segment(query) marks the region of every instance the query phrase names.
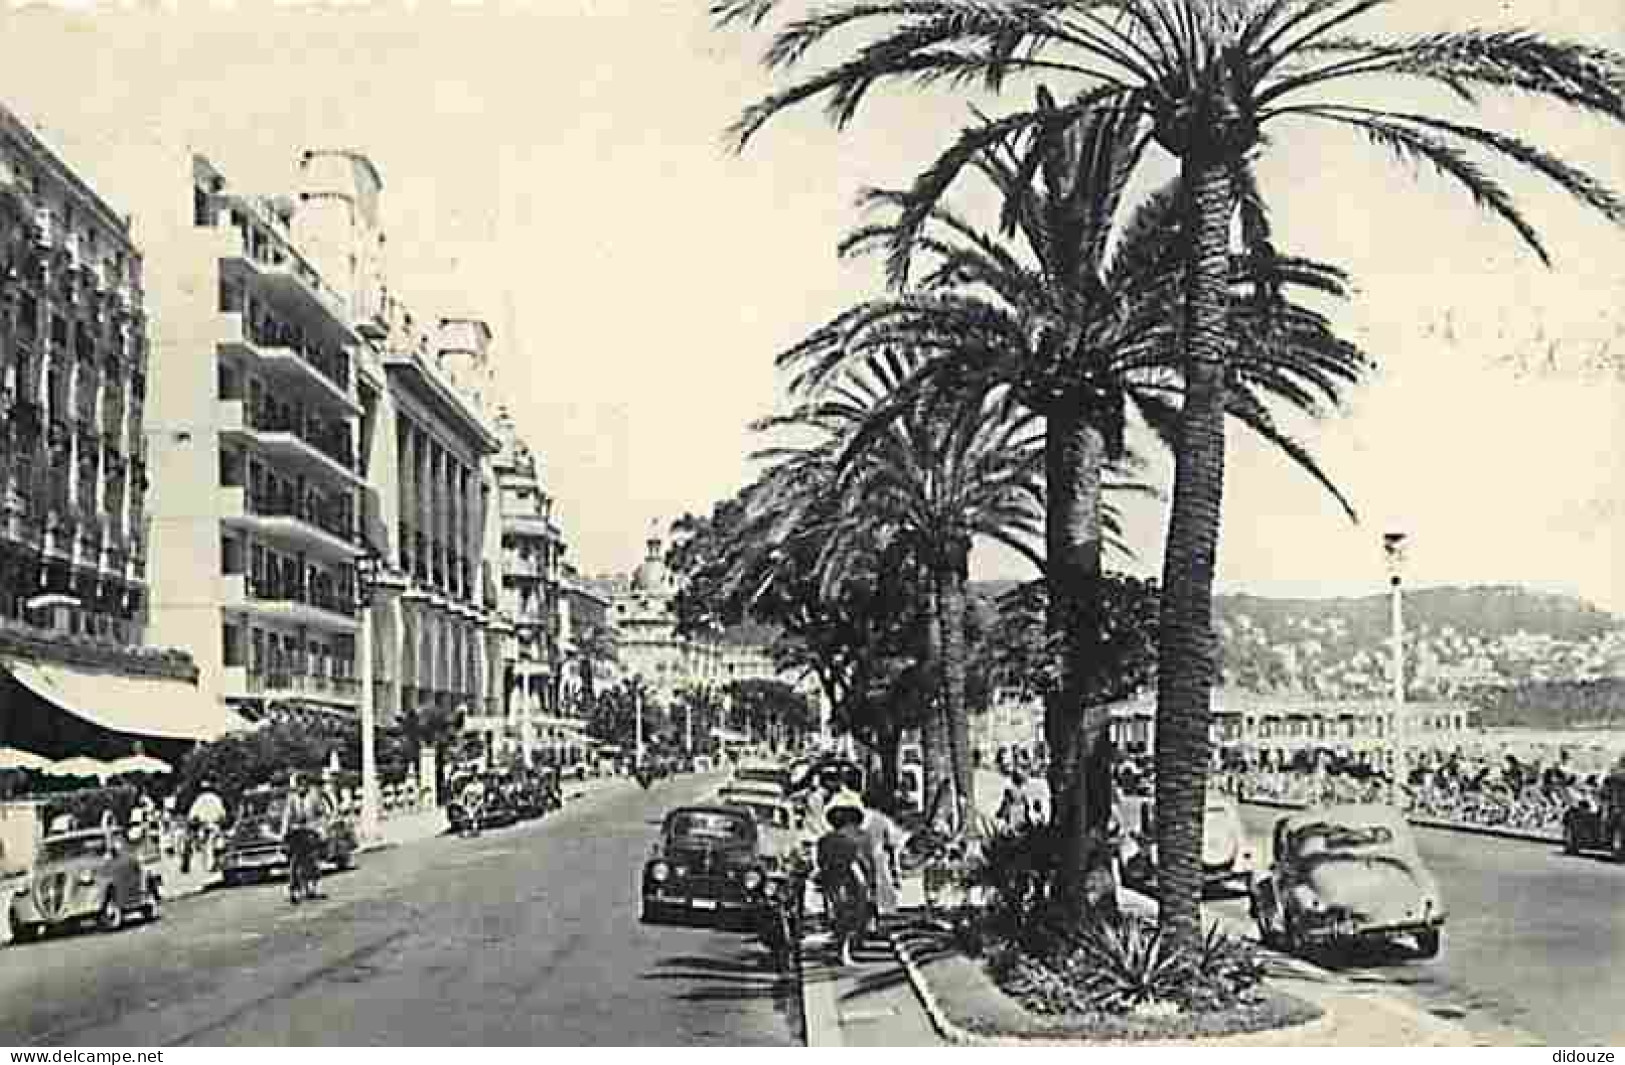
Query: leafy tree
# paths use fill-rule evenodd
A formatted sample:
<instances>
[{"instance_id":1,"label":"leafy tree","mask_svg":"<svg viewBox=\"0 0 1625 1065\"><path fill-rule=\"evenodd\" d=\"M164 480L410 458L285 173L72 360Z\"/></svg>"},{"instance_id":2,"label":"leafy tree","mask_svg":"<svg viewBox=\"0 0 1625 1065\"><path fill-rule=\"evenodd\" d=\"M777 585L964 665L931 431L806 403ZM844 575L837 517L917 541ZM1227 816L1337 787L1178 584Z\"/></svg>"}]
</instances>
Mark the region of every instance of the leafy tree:
<instances>
[{"instance_id":1,"label":"leafy tree","mask_svg":"<svg viewBox=\"0 0 1625 1065\"><path fill-rule=\"evenodd\" d=\"M291 771L319 774L340 744L338 740L313 734L309 729L291 720L273 720L250 732L232 733L194 748L180 765L178 791L181 807L188 806L204 782L211 782L230 810L236 810L242 793L252 787L285 781Z\"/></svg>"},{"instance_id":2,"label":"leafy tree","mask_svg":"<svg viewBox=\"0 0 1625 1065\"><path fill-rule=\"evenodd\" d=\"M1011 77L1042 76L1067 82L1062 104L1009 111L964 131L915 181L907 222L917 229L960 172L983 148L1017 132L1041 136L1087 115L1110 112L1134 127L1180 165L1185 286L1177 318L1183 356L1174 488L1164 565L1158 705L1158 794L1163 926L1178 937L1199 935L1202 815L1209 751L1210 694L1214 676L1212 590L1225 466L1224 418L1230 409L1235 372L1230 259L1232 225L1267 226L1264 199L1252 194L1242 168L1258 151L1286 149L1267 133L1310 122L1354 132L1403 160L1424 164L1515 233L1544 262L1550 255L1510 194L1477 161L1487 157L1546 179L1614 223L1625 221L1625 202L1587 173L1519 137L1426 111L1381 109L1335 93L1375 77L1443 86L1469 105L1485 90L1531 94L1614 122L1625 122L1625 59L1613 51L1524 31L1467 30L1388 40L1353 35L1349 28L1385 4L1382 0L1021 0L998 4L936 0L853 0L786 23L766 52L769 67L797 66L823 45L866 29L875 31L838 61L748 107L733 129L741 147L772 117L805 101L824 97L832 120L844 126L876 85L942 82L1000 90ZM762 22L781 8L780 0L717 0L712 9L720 22ZM906 270L910 225L903 226L893 258Z\"/></svg>"},{"instance_id":3,"label":"leafy tree","mask_svg":"<svg viewBox=\"0 0 1625 1065\"><path fill-rule=\"evenodd\" d=\"M819 724L816 709L806 696L781 680L770 678L750 678L731 682L724 688L724 697L731 709L732 720L745 722L752 735L770 739L777 748L795 744L802 737L816 730Z\"/></svg>"}]
</instances>

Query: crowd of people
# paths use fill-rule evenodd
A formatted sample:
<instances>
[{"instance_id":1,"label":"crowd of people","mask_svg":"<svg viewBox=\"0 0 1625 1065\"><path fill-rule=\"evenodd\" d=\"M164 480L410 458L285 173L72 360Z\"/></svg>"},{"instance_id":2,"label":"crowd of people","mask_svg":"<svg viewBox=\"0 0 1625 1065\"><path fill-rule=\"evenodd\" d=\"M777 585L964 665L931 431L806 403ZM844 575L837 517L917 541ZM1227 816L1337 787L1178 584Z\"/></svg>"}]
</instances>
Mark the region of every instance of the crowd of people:
<instances>
[{"instance_id":1,"label":"crowd of people","mask_svg":"<svg viewBox=\"0 0 1625 1065\"><path fill-rule=\"evenodd\" d=\"M1605 774L1577 772L1566 751L1549 760L1522 758L1509 752L1496 757L1459 751L1419 753L1407 760L1407 773L1396 796L1411 816L1477 827L1504 828L1560 837L1566 812L1580 801L1595 800ZM1221 787L1239 797L1309 804L1337 802L1390 802L1396 797L1388 776L1368 761L1352 761L1324 755L1310 765L1302 759L1286 764L1229 762L1219 774Z\"/></svg>"}]
</instances>

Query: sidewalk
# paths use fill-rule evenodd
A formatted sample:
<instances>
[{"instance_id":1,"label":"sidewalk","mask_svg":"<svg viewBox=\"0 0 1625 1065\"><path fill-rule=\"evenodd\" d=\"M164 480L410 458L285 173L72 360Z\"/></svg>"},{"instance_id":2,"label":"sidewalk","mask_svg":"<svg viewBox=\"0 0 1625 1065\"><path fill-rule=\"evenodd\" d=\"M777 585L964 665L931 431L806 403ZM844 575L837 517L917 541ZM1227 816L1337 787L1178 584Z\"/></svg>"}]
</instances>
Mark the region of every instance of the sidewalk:
<instances>
[{"instance_id":1,"label":"sidewalk","mask_svg":"<svg viewBox=\"0 0 1625 1065\"><path fill-rule=\"evenodd\" d=\"M360 854L416 843L442 834L447 828L447 818L443 806L394 816L382 821L380 839L363 843L356 850ZM201 893L220 883L219 873L195 868L187 874L180 874L178 860L165 860L161 865L164 900L171 901ZM631 785L631 778L608 777L565 782L563 791L566 804L619 785Z\"/></svg>"},{"instance_id":2,"label":"sidewalk","mask_svg":"<svg viewBox=\"0 0 1625 1065\"><path fill-rule=\"evenodd\" d=\"M838 966L826 934L810 935L803 946L801 985L806 1044L811 1047L864 1046L889 1047L946 1046L947 1042L937 1033L890 941L871 940L856 956L853 967ZM918 877L905 879L900 900L900 921L921 912L923 901Z\"/></svg>"},{"instance_id":3,"label":"sidewalk","mask_svg":"<svg viewBox=\"0 0 1625 1065\"><path fill-rule=\"evenodd\" d=\"M1052 1030L1056 1025L1026 1011L998 990L977 961L938 947L936 934L923 929L921 880L904 879L903 912L916 921L904 921L885 947L871 942L850 968L834 967L826 936L813 935L804 947L802 994L808 1046L1084 1045L1084 1041ZM1321 1009L1320 1019L1288 1029L1162 1044L1204 1046L1394 1046L1463 1047L1487 1044L1460 1025L1441 1018L1385 989L1359 985L1297 959L1269 953L1269 985ZM1155 900L1125 891L1122 900L1125 910L1155 913ZM999 1018L998 1032L974 1031L961 1020Z\"/></svg>"}]
</instances>

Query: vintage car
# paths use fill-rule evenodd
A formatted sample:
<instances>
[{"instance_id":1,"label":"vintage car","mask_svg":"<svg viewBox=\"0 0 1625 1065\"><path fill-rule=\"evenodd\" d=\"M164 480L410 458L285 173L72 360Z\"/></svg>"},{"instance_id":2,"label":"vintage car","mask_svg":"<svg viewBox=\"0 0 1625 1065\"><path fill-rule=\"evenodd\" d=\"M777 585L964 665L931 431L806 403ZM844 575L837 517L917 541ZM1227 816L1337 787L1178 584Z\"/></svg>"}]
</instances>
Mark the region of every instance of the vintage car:
<instances>
[{"instance_id":1,"label":"vintage car","mask_svg":"<svg viewBox=\"0 0 1625 1065\"><path fill-rule=\"evenodd\" d=\"M246 791L242 796L237 817L227 835L220 859L222 880L227 887L287 873L288 857L282 827L282 822L287 793L285 788L267 785ZM358 844L353 822L346 816L334 816L322 832L317 861L330 869L345 870L353 867Z\"/></svg>"},{"instance_id":2,"label":"vintage car","mask_svg":"<svg viewBox=\"0 0 1625 1065\"><path fill-rule=\"evenodd\" d=\"M759 850L766 868L775 873L784 868L793 855L798 852L802 836L801 819L795 808L785 800L746 795L724 803L748 811L757 823L759 835Z\"/></svg>"},{"instance_id":3,"label":"vintage car","mask_svg":"<svg viewBox=\"0 0 1625 1065\"><path fill-rule=\"evenodd\" d=\"M69 924L93 923L103 931L118 931L131 913L140 913L150 920L159 919L162 887L160 873L143 865L138 848L117 829L100 828L45 837L39 846L31 869L15 886L8 916L13 939L21 943L51 928Z\"/></svg>"},{"instance_id":4,"label":"vintage car","mask_svg":"<svg viewBox=\"0 0 1625 1065\"><path fill-rule=\"evenodd\" d=\"M1617 769L1604 779L1595 796L1579 799L1565 811L1563 822L1563 850L1570 855L1589 850L1605 850L1618 862L1625 862L1625 769Z\"/></svg>"},{"instance_id":5,"label":"vintage car","mask_svg":"<svg viewBox=\"0 0 1625 1065\"><path fill-rule=\"evenodd\" d=\"M1272 833L1272 864L1268 872L1255 877L1250 893L1251 910L1263 944L1294 952L1319 946L1345 946L1409 938L1420 957L1434 957L1439 951L1448 910L1436 882L1417 851L1411 829L1398 809L1378 804L1346 804L1301 811L1279 818Z\"/></svg>"},{"instance_id":6,"label":"vintage car","mask_svg":"<svg viewBox=\"0 0 1625 1065\"><path fill-rule=\"evenodd\" d=\"M1239 893L1246 891L1258 865L1254 848L1241 820L1239 809L1233 799L1219 791L1209 790L1204 807L1202 859L1205 889L1211 892L1232 891ZM1155 826L1154 809L1150 799L1124 795L1118 808L1117 816L1120 822L1119 855L1125 881L1134 886L1148 887L1155 884Z\"/></svg>"},{"instance_id":7,"label":"vintage car","mask_svg":"<svg viewBox=\"0 0 1625 1065\"><path fill-rule=\"evenodd\" d=\"M761 781L733 779L722 785L717 792L719 799L726 801L750 801L754 799L764 801L781 801L786 793L777 784Z\"/></svg>"},{"instance_id":8,"label":"vintage car","mask_svg":"<svg viewBox=\"0 0 1625 1065\"><path fill-rule=\"evenodd\" d=\"M764 860L762 832L749 809L723 805L694 805L675 808L664 818L661 833L641 871L642 922L654 924L695 922L745 931L754 930L780 888L779 878L771 875L773 862Z\"/></svg>"},{"instance_id":9,"label":"vintage car","mask_svg":"<svg viewBox=\"0 0 1625 1065\"><path fill-rule=\"evenodd\" d=\"M778 786L781 794L791 786L791 777L788 767L771 761L753 759L741 762L735 772L734 783L747 783L751 782L768 783Z\"/></svg>"},{"instance_id":10,"label":"vintage car","mask_svg":"<svg viewBox=\"0 0 1625 1065\"><path fill-rule=\"evenodd\" d=\"M515 824L521 817L521 812L516 802L515 794L504 777L495 773L486 773L481 776L484 787L484 798L479 819L479 828L483 830ZM450 799L446 807L449 829L454 833L464 833L468 828L468 816L462 798L468 777L454 778L449 789Z\"/></svg>"}]
</instances>

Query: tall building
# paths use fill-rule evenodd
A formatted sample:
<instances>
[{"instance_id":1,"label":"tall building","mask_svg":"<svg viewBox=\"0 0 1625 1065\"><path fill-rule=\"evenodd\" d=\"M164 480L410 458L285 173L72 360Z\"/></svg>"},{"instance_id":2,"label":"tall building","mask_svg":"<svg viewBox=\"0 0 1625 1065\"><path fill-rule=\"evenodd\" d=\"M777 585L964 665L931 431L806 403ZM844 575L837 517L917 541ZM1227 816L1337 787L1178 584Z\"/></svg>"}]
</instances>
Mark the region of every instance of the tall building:
<instances>
[{"instance_id":1,"label":"tall building","mask_svg":"<svg viewBox=\"0 0 1625 1065\"><path fill-rule=\"evenodd\" d=\"M145 322L142 256L128 224L7 109L0 110L0 420L0 616L23 620L28 601L49 593L77 601L65 618L71 630L130 644L140 639L140 619L146 604L147 548L145 524L148 478L143 432L148 385L148 341Z\"/></svg>"},{"instance_id":2,"label":"tall building","mask_svg":"<svg viewBox=\"0 0 1625 1065\"><path fill-rule=\"evenodd\" d=\"M646 555L629 576L608 578L602 583L611 593L610 619L615 631L619 661L623 675L641 677L662 702L669 702L673 694L684 687L717 684L721 679L721 648L719 642L680 634L674 604L680 585L663 560L663 544L658 534L652 531L645 545Z\"/></svg>"},{"instance_id":3,"label":"tall building","mask_svg":"<svg viewBox=\"0 0 1625 1065\"><path fill-rule=\"evenodd\" d=\"M134 741L187 741L217 736L227 723L198 692L196 667L185 654L147 648L148 572L149 337L146 320L144 259L128 220L122 217L10 111L0 106L0 668L0 745L18 745L56 755L73 753L128 754Z\"/></svg>"},{"instance_id":4,"label":"tall building","mask_svg":"<svg viewBox=\"0 0 1625 1065\"><path fill-rule=\"evenodd\" d=\"M346 296L328 282L298 240L298 200L247 195L236 190L208 159L196 155L174 184L174 199L140 218L164 252L153 273L153 382L149 436L154 469L152 634L159 640L190 648L199 665L201 686L219 703L255 713L277 706L353 717L359 704L356 640L359 624L355 561L365 552L359 524L368 492L368 457L356 446L364 414L375 418L385 386L377 361L367 357Z\"/></svg>"},{"instance_id":5,"label":"tall building","mask_svg":"<svg viewBox=\"0 0 1625 1065\"><path fill-rule=\"evenodd\" d=\"M352 151L305 151L299 158L293 194L268 197L239 193L207 158L190 154L175 197L143 219L166 252L154 274L154 380L150 435L154 472L154 636L193 650L203 686L219 704L253 716L275 711L339 727L357 718L367 669L358 645L370 635L372 691L378 722L387 727L408 714L460 714L475 731L501 731L501 643L503 632L492 565L500 544L490 458L501 446L484 401L491 393L490 331L476 319L419 319L387 287L379 173L365 156Z\"/></svg>"},{"instance_id":6,"label":"tall building","mask_svg":"<svg viewBox=\"0 0 1625 1065\"><path fill-rule=\"evenodd\" d=\"M552 512L553 501L544 484L541 464L505 412L497 420L505 445L493 463L500 494L502 611L513 621L515 632L505 651L507 705L528 748L538 740L551 739L546 733L560 724L561 696L561 583L566 545Z\"/></svg>"}]
</instances>

